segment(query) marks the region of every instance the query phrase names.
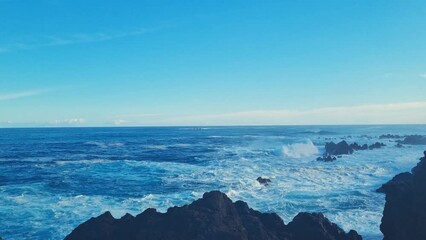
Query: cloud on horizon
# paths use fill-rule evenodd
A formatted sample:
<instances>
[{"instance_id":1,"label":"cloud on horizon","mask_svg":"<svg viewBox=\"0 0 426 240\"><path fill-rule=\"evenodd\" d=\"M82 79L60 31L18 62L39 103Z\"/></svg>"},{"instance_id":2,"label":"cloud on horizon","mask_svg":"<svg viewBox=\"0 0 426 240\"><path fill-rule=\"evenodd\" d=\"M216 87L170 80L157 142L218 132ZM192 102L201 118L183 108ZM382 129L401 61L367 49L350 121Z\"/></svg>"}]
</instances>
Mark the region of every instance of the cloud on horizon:
<instances>
[{"instance_id":1,"label":"cloud on horizon","mask_svg":"<svg viewBox=\"0 0 426 240\"><path fill-rule=\"evenodd\" d=\"M72 119L55 120L51 122L50 123L50 124L57 125L80 125L85 123L87 121L83 118L70 118Z\"/></svg>"},{"instance_id":2,"label":"cloud on horizon","mask_svg":"<svg viewBox=\"0 0 426 240\"><path fill-rule=\"evenodd\" d=\"M304 125L327 124L426 124L426 102L408 102L406 103L378 104L336 107L329 107L304 110L259 110L210 115L186 116L170 118L166 122L185 125L276 125L292 125L296 124Z\"/></svg>"},{"instance_id":3,"label":"cloud on horizon","mask_svg":"<svg viewBox=\"0 0 426 240\"><path fill-rule=\"evenodd\" d=\"M9 127L22 126L31 127L92 126L197 126L220 125L332 125L373 124L426 124L426 101L424 102L415 102L380 104L375 104L352 106L328 107L303 110L265 110L245 111L219 114L203 115L183 115L179 116L155 114L138 114L116 115L124 117L111 120L103 119L74 118L44 122L40 121L31 123L22 123L10 121L0 122L0 127Z\"/></svg>"}]
</instances>

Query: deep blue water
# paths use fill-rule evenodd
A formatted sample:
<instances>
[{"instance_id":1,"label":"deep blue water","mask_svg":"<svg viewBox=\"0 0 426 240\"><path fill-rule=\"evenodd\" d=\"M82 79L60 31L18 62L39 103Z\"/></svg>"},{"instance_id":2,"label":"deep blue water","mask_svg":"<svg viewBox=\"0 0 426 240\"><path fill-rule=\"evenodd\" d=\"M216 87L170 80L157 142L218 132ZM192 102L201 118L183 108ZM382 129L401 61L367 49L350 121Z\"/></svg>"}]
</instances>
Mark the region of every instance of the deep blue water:
<instances>
[{"instance_id":1,"label":"deep blue water","mask_svg":"<svg viewBox=\"0 0 426 240\"><path fill-rule=\"evenodd\" d=\"M357 152L331 163L319 162L314 159L323 152L324 142L332 140L336 142L345 139L349 142L374 143L380 134L426 134L426 125L397 125L393 126L291 126L269 127L179 127L144 128L74 128L0 129L0 235L5 239L61 239L82 222L107 210L111 211L116 218L127 212L136 214L149 207L155 207L164 212L170 206L187 204L200 197L207 191L218 189L226 193L234 200L246 200L252 208L266 212L277 212L287 224L299 211L320 211L346 230L356 229L367 239L382 239L379 226L384 203L384 195L375 193L375 189L398 173L410 170L417 162L426 146L412 146L396 149L394 140L382 140L387 146L381 149ZM273 183L266 188L255 181L258 176L270 177Z\"/></svg>"}]
</instances>

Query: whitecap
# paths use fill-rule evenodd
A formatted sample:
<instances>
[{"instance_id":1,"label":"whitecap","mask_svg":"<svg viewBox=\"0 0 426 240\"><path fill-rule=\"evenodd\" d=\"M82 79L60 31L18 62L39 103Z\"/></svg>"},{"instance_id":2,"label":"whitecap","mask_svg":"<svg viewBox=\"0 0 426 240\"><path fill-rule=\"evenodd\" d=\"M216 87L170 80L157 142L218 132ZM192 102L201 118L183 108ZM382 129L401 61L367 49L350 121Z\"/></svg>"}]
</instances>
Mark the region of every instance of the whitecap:
<instances>
[{"instance_id":1,"label":"whitecap","mask_svg":"<svg viewBox=\"0 0 426 240\"><path fill-rule=\"evenodd\" d=\"M146 149L153 149L162 150L166 150L167 148L167 146L163 145L145 145L147 146L142 146Z\"/></svg>"},{"instance_id":2,"label":"whitecap","mask_svg":"<svg viewBox=\"0 0 426 240\"><path fill-rule=\"evenodd\" d=\"M99 147L100 148L116 147L120 147L124 146L124 144L120 142L112 142L108 143L95 141L89 141L84 143L87 145L90 145Z\"/></svg>"}]
</instances>

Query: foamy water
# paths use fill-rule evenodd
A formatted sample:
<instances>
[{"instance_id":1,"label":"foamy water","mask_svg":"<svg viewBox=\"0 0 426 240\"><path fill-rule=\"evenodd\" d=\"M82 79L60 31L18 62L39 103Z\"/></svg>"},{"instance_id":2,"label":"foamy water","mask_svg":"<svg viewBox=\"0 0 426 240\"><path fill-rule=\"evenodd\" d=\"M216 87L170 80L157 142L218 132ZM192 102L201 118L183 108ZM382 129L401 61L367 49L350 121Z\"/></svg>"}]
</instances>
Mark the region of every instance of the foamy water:
<instances>
[{"instance_id":1,"label":"foamy water","mask_svg":"<svg viewBox=\"0 0 426 240\"><path fill-rule=\"evenodd\" d=\"M384 195L374 191L397 173L410 170L418 161L426 146L412 146L396 149L394 140L378 139L380 134L426 134L426 126L367 126L309 127L161 128L105 128L83 129L0 129L0 225L0 235L6 239L61 239L82 222L109 209L115 217L120 217L126 213L137 214L150 206L165 211L170 206L187 204L200 197L204 192L219 189L235 200L244 200L253 208L265 212L277 212L287 224L299 211L322 212L331 220L346 230L355 229L367 239L382 239L379 226L384 204ZM331 162L320 162L315 160L324 150L324 142L332 140L338 143L342 138L350 142L366 143L383 142L388 145L384 148L368 151L359 151ZM265 188L255 180L260 176L271 178L272 183Z\"/></svg>"}]
</instances>

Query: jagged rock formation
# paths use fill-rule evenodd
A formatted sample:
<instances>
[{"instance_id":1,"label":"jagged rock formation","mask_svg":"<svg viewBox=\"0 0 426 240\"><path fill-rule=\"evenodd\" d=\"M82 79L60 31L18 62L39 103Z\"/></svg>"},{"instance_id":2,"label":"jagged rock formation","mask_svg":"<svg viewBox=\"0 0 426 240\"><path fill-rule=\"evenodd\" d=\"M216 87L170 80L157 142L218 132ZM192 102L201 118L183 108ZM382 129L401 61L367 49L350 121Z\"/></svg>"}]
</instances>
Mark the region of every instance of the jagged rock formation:
<instances>
[{"instance_id":1,"label":"jagged rock formation","mask_svg":"<svg viewBox=\"0 0 426 240\"><path fill-rule=\"evenodd\" d=\"M325 152L322 157L318 157L317 160L320 161L325 161L327 162L336 160L336 155L340 156L341 155L346 155L351 154L355 151L364 150L370 150L380 148L387 145L379 142L377 142L369 146L367 144L359 145L359 144L355 142L351 144L349 144L345 141L344 140L336 144L336 143L332 142L327 142L325 145Z\"/></svg>"},{"instance_id":2,"label":"jagged rock formation","mask_svg":"<svg viewBox=\"0 0 426 240\"><path fill-rule=\"evenodd\" d=\"M382 222L380 228L384 235L384 240L426 240L426 150L424 153L424 157L420 158L420 162L412 169L412 173L407 172L396 175L394 178L376 191L386 193L386 202L383 214Z\"/></svg>"},{"instance_id":3,"label":"jagged rock formation","mask_svg":"<svg viewBox=\"0 0 426 240\"><path fill-rule=\"evenodd\" d=\"M336 144L337 143L331 142L327 142L325 145L325 153L328 155L337 155L352 154L354 151L352 147L345 141L344 140L340 142Z\"/></svg>"},{"instance_id":4,"label":"jagged rock formation","mask_svg":"<svg viewBox=\"0 0 426 240\"><path fill-rule=\"evenodd\" d=\"M363 144L362 146L358 144L356 142L349 145L349 147L353 149L355 151L361 150L365 150L369 149L369 146L367 144Z\"/></svg>"},{"instance_id":5,"label":"jagged rock formation","mask_svg":"<svg viewBox=\"0 0 426 240\"><path fill-rule=\"evenodd\" d=\"M91 219L77 227L65 240L117 240L121 239L132 240L164 240L168 239L179 240L278 240L361 240L362 238L353 230L347 233L319 213L300 213L286 226L282 220L276 213L261 213L252 209L243 201L232 202L225 194L217 191L213 191L204 194L202 198L182 207L173 207L168 209L167 213L159 213L154 209L148 209L135 217L128 214L120 219L116 219L108 212Z\"/></svg>"}]
</instances>

